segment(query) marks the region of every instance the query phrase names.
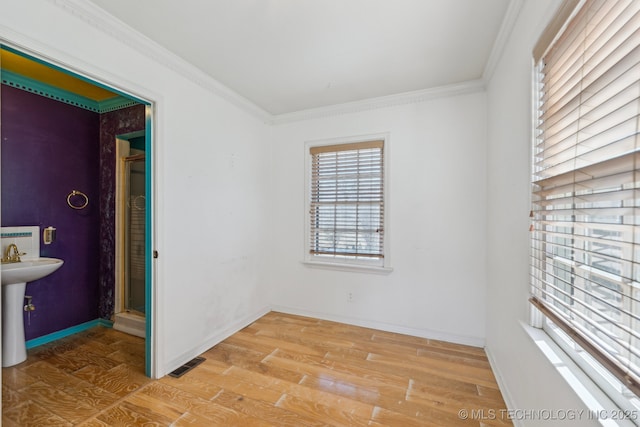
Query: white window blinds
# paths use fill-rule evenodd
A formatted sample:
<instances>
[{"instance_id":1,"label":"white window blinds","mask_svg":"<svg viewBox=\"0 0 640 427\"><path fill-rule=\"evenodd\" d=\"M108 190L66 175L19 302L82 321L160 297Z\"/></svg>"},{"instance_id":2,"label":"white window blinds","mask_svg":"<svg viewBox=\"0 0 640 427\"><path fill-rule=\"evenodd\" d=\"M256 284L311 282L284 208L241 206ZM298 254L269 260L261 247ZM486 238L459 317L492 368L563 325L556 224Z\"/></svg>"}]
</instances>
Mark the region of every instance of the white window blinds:
<instances>
[{"instance_id":1,"label":"white window blinds","mask_svg":"<svg viewBox=\"0 0 640 427\"><path fill-rule=\"evenodd\" d=\"M310 215L309 251L312 256L346 259L383 259L384 237L384 188L383 141L370 141L355 143L310 147L311 163Z\"/></svg>"},{"instance_id":2,"label":"white window blinds","mask_svg":"<svg viewBox=\"0 0 640 427\"><path fill-rule=\"evenodd\" d=\"M619 1L587 0L537 64L539 97L537 132L533 155L532 259L531 264L532 291L531 302L589 352L636 394L640 394L640 103L640 0Z\"/></svg>"}]
</instances>

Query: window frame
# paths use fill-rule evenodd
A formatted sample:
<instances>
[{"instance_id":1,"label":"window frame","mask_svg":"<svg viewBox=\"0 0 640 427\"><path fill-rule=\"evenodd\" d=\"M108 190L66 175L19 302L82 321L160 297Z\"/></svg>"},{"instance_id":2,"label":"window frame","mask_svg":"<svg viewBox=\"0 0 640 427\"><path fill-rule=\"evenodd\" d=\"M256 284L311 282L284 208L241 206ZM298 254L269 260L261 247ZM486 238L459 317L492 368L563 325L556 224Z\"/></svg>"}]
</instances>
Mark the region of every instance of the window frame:
<instances>
[{"instance_id":1,"label":"window frame","mask_svg":"<svg viewBox=\"0 0 640 427\"><path fill-rule=\"evenodd\" d=\"M574 363L621 409L635 415L640 411L640 395L632 392L613 374L588 351L583 348L559 326L555 323L553 318L547 316L534 305L530 305L530 325L541 330L571 358ZM536 132L539 108L538 102L539 86L539 76L538 63L548 49L562 33L567 24L578 12L587 0L565 0L541 37L533 52L532 71L533 91L532 120L532 156L530 176L534 176L535 147L538 142ZM535 251L532 244L530 250L532 259ZM530 283L531 293L535 295L534 286ZM533 207L533 192L530 192L531 202ZM627 422L633 420L637 422L637 418L623 420ZM529 268L534 268L531 260Z\"/></svg>"},{"instance_id":2,"label":"window frame","mask_svg":"<svg viewBox=\"0 0 640 427\"><path fill-rule=\"evenodd\" d=\"M304 231L304 253L303 264L313 267L347 271L355 271L387 274L392 271L390 252L390 232L389 173L389 145L390 136L388 132L382 133L306 141L304 145L305 167L305 177L304 182L305 188ZM357 259L325 257L311 254L311 230L310 221L312 170L312 156L310 152L312 148L325 146L362 143L375 140L383 142L383 205L384 209L383 226L384 231L383 250L383 258L367 259L363 258Z\"/></svg>"}]
</instances>

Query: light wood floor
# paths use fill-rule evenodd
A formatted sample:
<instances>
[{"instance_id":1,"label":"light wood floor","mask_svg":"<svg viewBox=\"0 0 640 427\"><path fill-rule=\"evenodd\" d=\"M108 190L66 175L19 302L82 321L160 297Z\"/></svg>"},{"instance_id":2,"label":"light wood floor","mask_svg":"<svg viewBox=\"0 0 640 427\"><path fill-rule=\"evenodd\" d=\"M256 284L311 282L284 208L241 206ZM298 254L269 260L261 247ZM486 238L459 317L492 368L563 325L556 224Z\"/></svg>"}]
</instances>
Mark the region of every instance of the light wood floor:
<instances>
[{"instance_id":1,"label":"light wood floor","mask_svg":"<svg viewBox=\"0 0 640 427\"><path fill-rule=\"evenodd\" d=\"M177 380L169 376L156 381L144 377L144 340L114 330L99 327L29 351L28 361L2 370L3 426L169 426L327 426L498 426L513 425L506 418L506 408L483 349L407 336L314 319L271 312L202 355L207 360Z\"/></svg>"}]
</instances>

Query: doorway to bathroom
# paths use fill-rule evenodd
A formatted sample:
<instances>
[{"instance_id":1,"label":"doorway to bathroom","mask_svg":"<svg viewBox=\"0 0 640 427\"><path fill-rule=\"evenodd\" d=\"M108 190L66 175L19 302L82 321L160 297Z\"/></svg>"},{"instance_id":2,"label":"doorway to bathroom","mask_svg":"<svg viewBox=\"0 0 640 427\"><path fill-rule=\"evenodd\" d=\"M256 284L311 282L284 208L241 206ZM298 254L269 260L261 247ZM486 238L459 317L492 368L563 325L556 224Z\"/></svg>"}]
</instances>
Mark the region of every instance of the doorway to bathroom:
<instances>
[{"instance_id":1,"label":"doorway to bathroom","mask_svg":"<svg viewBox=\"0 0 640 427\"><path fill-rule=\"evenodd\" d=\"M43 255L64 258L70 278L63 280L54 294L45 287L34 287L33 293L37 293L39 323L31 322L32 337L27 337L27 348L38 346L97 325L110 326L120 298L116 301L116 233L121 231L115 226L116 160L113 156L118 137L124 132L139 132L124 135L130 146L129 160L131 180L137 182L132 188L130 225L138 221L136 238L131 238L128 251L137 255L130 257L129 271L136 267L130 278L138 284L129 291L128 309L144 315L141 336L145 338L145 372L147 376L155 376L155 331L152 327L154 310L153 300L155 276L153 267L155 230L154 202L154 157L153 128L154 106L151 102L124 90L86 77L82 74L13 46L0 38L2 90L3 133L14 130L15 135L3 141L2 160L8 164L27 165L30 157L38 156L41 167L22 167L20 173L3 180L2 197L17 200L21 203L3 203L2 221L22 222L21 212L5 216L6 207L27 211L31 215L28 223L58 226L58 243L47 247ZM43 193L58 195L58 190L64 195L75 189L84 190L90 200L88 209L76 210L55 198L51 203L31 206L44 198L36 185L30 185L30 198L20 198L11 193L14 178L22 182L58 185L62 188ZM11 147L23 147L27 136L33 138L31 152L20 151L22 157L11 158ZM69 123L81 123L83 132L69 132ZM85 297L83 303L86 310L78 314L78 300ZM74 120L56 120L61 111ZM59 167L60 159L74 159L65 167ZM35 123L47 128L38 133L34 131ZM87 231L77 232L79 224L87 224ZM135 152L139 145L143 154ZM145 192L137 189L141 184Z\"/></svg>"},{"instance_id":2,"label":"doorway to bathroom","mask_svg":"<svg viewBox=\"0 0 640 427\"><path fill-rule=\"evenodd\" d=\"M125 135L119 135L116 139L116 271L114 329L144 338L146 334L146 316L145 261L147 253L146 246L146 167L145 132L136 132Z\"/></svg>"}]
</instances>

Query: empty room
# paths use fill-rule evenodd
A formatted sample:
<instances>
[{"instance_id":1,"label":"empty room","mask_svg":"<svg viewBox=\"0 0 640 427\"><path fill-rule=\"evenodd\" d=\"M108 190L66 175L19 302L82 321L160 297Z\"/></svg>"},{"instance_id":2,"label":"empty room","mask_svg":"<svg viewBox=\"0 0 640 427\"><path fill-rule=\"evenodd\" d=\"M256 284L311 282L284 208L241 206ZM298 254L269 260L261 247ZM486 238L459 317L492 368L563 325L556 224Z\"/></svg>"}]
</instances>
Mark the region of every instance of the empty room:
<instances>
[{"instance_id":1,"label":"empty room","mask_svg":"<svg viewBox=\"0 0 640 427\"><path fill-rule=\"evenodd\" d=\"M631 426L640 425L640 258L640 218L638 166L640 144L640 1L636 0L135 0L4 0L0 2L0 199L2 304L2 424L8 426L214 425L521 426Z\"/></svg>"}]
</instances>

